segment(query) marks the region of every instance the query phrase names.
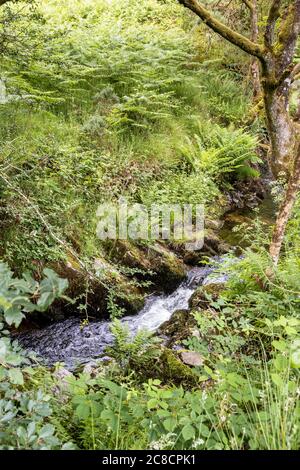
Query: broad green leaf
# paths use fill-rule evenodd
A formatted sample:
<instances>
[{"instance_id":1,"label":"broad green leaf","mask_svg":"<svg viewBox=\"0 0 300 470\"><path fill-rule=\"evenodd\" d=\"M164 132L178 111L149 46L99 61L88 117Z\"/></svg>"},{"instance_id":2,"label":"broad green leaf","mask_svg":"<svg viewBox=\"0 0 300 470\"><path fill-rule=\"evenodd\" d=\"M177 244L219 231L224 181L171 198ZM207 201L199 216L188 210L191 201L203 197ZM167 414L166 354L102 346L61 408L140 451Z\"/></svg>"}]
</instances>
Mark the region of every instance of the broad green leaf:
<instances>
[{"instance_id":1,"label":"broad green leaf","mask_svg":"<svg viewBox=\"0 0 300 470\"><path fill-rule=\"evenodd\" d=\"M14 325L17 327L19 326L22 320L25 316L24 315L19 309L15 307L11 307L4 313L4 317L8 325Z\"/></svg>"},{"instance_id":2,"label":"broad green leaf","mask_svg":"<svg viewBox=\"0 0 300 470\"><path fill-rule=\"evenodd\" d=\"M184 426L182 430L182 435L185 441L187 441L191 439L194 439L195 435L195 429L192 425L188 424Z\"/></svg>"},{"instance_id":3,"label":"broad green leaf","mask_svg":"<svg viewBox=\"0 0 300 470\"><path fill-rule=\"evenodd\" d=\"M291 367L294 368L300 368L300 348L299 350L293 351L291 354Z\"/></svg>"},{"instance_id":4,"label":"broad green leaf","mask_svg":"<svg viewBox=\"0 0 300 470\"><path fill-rule=\"evenodd\" d=\"M287 350L287 346L285 341L281 340L275 340L272 342L272 346L276 349L282 352L286 351Z\"/></svg>"},{"instance_id":5,"label":"broad green leaf","mask_svg":"<svg viewBox=\"0 0 300 470\"><path fill-rule=\"evenodd\" d=\"M163 421L164 428L169 432L173 432L176 427L177 423L177 419L173 417L170 417Z\"/></svg>"},{"instance_id":6,"label":"broad green leaf","mask_svg":"<svg viewBox=\"0 0 300 470\"><path fill-rule=\"evenodd\" d=\"M90 410L91 412L90 405L90 404L86 402L83 402L77 406L76 410L76 414L79 418L83 419L87 419L90 415Z\"/></svg>"},{"instance_id":7,"label":"broad green leaf","mask_svg":"<svg viewBox=\"0 0 300 470\"><path fill-rule=\"evenodd\" d=\"M156 398L154 398L150 399L147 403L147 406L149 410L156 408L158 406L158 402Z\"/></svg>"},{"instance_id":8,"label":"broad green leaf","mask_svg":"<svg viewBox=\"0 0 300 470\"><path fill-rule=\"evenodd\" d=\"M55 430L54 426L50 424L45 424L41 429L39 433L39 438L44 439L45 439L53 435L55 431Z\"/></svg>"},{"instance_id":9,"label":"broad green leaf","mask_svg":"<svg viewBox=\"0 0 300 470\"><path fill-rule=\"evenodd\" d=\"M5 297L0 295L0 308L4 310L4 311L10 308L11 306L12 308L12 303L8 301Z\"/></svg>"},{"instance_id":10,"label":"broad green leaf","mask_svg":"<svg viewBox=\"0 0 300 470\"><path fill-rule=\"evenodd\" d=\"M9 369L8 375L12 383L18 385L23 385L24 381L23 375L20 369L16 368L11 368L13 369Z\"/></svg>"}]
</instances>

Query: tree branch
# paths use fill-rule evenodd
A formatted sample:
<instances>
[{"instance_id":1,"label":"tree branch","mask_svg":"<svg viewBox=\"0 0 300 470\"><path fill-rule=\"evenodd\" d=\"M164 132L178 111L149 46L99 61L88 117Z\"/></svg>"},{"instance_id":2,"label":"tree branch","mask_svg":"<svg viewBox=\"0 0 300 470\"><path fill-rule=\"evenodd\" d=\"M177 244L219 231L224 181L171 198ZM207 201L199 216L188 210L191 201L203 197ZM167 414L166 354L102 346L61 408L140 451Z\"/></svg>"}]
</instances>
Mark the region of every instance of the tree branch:
<instances>
[{"instance_id":1,"label":"tree branch","mask_svg":"<svg viewBox=\"0 0 300 470\"><path fill-rule=\"evenodd\" d=\"M300 72L300 62L296 64L293 69L291 73L291 78L294 79L295 79L295 78Z\"/></svg>"},{"instance_id":2,"label":"tree branch","mask_svg":"<svg viewBox=\"0 0 300 470\"><path fill-rule=\"evenodd\" d=\"M253 42L241 34L233 30L215 18L201 3L196 0L178 0L180 4L189 9L202 19L202 21L214 31L228 41L234 45L235 45L247 53L260 59L263 60L264 56L262 46Z\"/></svg>"},{"instance_id":3,"label":"tree branch","mask_svg":"<svg viewBox=\"0 0 300 470\"><path fill-rule=\"evenodd\" d=\"M286 8L285 12L284 19L282 19L278 36L278 43L276 49L278 50L277 55L279 59L278 64L279 66L278 71L283 72L287 67L292 66L293 59L298 38L300 34L300 0L295 0Z\"/></svg>"},{"instance_id":4,"label":"tree branch","mask_svg":"<svg viewBox=\"0 0 300 470\"><path fill-rule=\"evenodd\" d=\"M249 0L241 0L247 7L249 9L252 11L254 8L254 7L253 3Z\"/></svg>"},{"instance_id":5,"label":"tree branch","mask_svg":"<svg viewBox=\"0 0 300 470\"><path fill-rule=\"evenodd\" d=\"M269 49L271 49L273 45L274 41L275 29L276 23L278 19L280 16L280 9L282 1L283 0L273 0L272 4L270 8L266 26L264 38L265 40L265 46Z\"/></svg>"}]
</instances>

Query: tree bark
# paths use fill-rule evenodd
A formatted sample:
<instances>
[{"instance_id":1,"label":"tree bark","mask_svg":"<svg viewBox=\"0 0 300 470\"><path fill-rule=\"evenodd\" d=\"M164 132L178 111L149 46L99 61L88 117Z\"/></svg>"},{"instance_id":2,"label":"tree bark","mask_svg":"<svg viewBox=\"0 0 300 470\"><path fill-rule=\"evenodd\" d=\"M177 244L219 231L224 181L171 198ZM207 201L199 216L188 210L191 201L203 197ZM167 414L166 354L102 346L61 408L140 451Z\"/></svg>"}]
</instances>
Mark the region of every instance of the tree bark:
<instances>
[{"instance_id":1,"label":"tree bark","mask_svg":"<svg viewBox=\"0 0 300 470\"><path fill-rule=\"evenodd\" d=\"M253 98L255 102L261 95L262 91L260 77L260 67L259 62L256 58L252 58L251 63L250 69L252 78L253 92ZM258 16L257 0L252 0L252 2L246 4L250 10L251 18L251 38L252 42L256 43L259 39Z\"/></svg>"},{"instance_id":2,"label":"tree bark","mask_svg":"<svg viewBox=\"0 0 300 470\"><path fill-rule=\"evenodd\" d=\"M293 159L296 154L297 146L295 126L289 112L289 98L291 83L290 78L286 79L282 85L278 87L274 87L270 78L270 70L263 73L263 81L264 101L267 125L271 146L271 150L269 156L269 165L274 176L277 177L281 172L288 179L293 167Z\"/></svg>"},{"instance_id":3,"label":"tree bark","mask_svg":"<svg viewBox=\"0 0 300 470\"><path fill-rule=\"evenodd\" d=\"M281 248L283 243L284 237L285 232L288 221L292 213L296 200L298 192L300 188L300 146L299 144L297 156L294 162L294 166L293 171L290 177L284 200L280 208L277 218L270 248L270 255L272 259L275 266L278 264Z\"/></svg>"},{"instance_id":4,"label":"tree bark","mask_svg":"<svg viewBox=\"0 0 300 470\"><path fill-rule=\"evenodd\" d=\"M263 59L264 54L264 50L262 46L258 44L254 43L249 39L243 35L235 31L214 17L201 3L196 0L178 0L180 4L191 10L193 12L208 26L215 32L250 55Z\"/></svg>"}]
</instances>

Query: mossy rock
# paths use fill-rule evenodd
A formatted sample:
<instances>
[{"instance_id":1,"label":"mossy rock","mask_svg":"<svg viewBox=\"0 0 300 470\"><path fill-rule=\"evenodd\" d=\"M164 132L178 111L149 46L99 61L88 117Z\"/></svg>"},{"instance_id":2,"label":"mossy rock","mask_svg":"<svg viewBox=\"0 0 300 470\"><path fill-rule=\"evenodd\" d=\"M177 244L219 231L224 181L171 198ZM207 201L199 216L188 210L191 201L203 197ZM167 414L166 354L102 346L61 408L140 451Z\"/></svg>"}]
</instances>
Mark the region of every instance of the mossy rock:
<instances>
[{"instance_id":1,"label":"mossy rock","mask_svg":"<svg viewBox=\"0 0 300 470\"><path fill-rule=\"evenodd\" d=\"M200 382L199 377L190 367L185 364L178 358L177 354L169 349L165 348L162 353L160 359L161 377L160 377L163 382L171 383L178 386L193 387L199 386Z\"/></svg>"},{"instance_id":2,"label":"mossy rock","mask_svg":"<svg viewBox=\"0 0 300 470\"><path fill-rule=\"evenodd\" d=\"M200 287L194 292L189 301L189 307L192 309L206 309L211 301L216 301L219 297L221 292L225 291L226 285L223 283L211 283Z\"/></svg>"},{"instance_id":3,"label":"mossy rock","mask_svg":"<svg viewBox=\"0 0 300 470\"><path fill-rule=\"evenodd\" d=\"M237 212L233 212L228 214L224 217L224 222L229 225L229 224L233 226L240 225L246 223L246 224L250 224L252 223L252 219L240 213Z\"/></svg>"},{"instance_id":4,"label":"mossy rock","mask_svg":"<svg viewBox=\"0 0 300 470\"><path fill-rule=\"evenodd\" d=\"M151 270L151 262L145 256L144 251L133 243L127 240L120 240L112 241L108 240L105 245L106 250L113 261L117 263L121 263L125 266L132 268L136 268L141 269L146 271L146 272Z\"/></svg>"},{"instance_id":5,"label":"mossy rock","mask_svg":"<svg viewBox=\"0 0 300 470\"><path fill-rule=\"evenodd\" d=\"M142 290L130 282L128 278L117 271L116 267L110 264L105 260L101 258L97 259L94 264L94 271L98 269L100 265L104 269L103 276L98 280L94 275L90 275L79 266L76 260L74 261L70 256L66 262L61 262L53 263L49 266L61 277L68 280L69 286L65 295L74 300L74 304L64 300L56 300L46 313L40 314L38 318L33 314L32 319L40 324L45 324L50 321L59 321L70 316L81 315L77 307L81 304L86 304L87 308L87 313L91 318L108 318L107 306L108 296L111 288L114 291L116 304L126 309L126 313L136 313L143 307L145 294Z\"/></svg>"},{"instance_id":6,"label":"mossy rock","mask_svg":"<svg viewBox=\"0 0 300 470\"><path fill-rule=\"evenodd\" d=\"M198 265L202 263L204 257L210 256L214 256L223 254L229 251L230 246L222 240L218 233L219 227L218 230L208 227L206 227L204 233L204 242L202 248L198 250L186 250L186 242L174 242L174 241L169 244L170 248L176 252L178 256L182 258L185 264L190 265ZM218 224L221 229L222 223ZM196 235L194 241L198 238ZM190 244L193 240L190 240Z\"/></svg>"},{"instance_id":7,"label":"mossy rock","mask_svg":"<svg viewBox=\"0 0 300 470\"><path fill-rule=\"evenodd\" d=\"M165 292L172 292L186 277L186 267L183 261L164 245L156 243L148 251L150 261L156 274L155 279L155 284L162 287Z\"/></svg>"},{"instance_id":8,"label":"mossy rock","mask_svg":"<svg viewBox=\"0 0 300 470\"><path fill-rule=\"evenodd\" d=\"M181 386L188 388L198 387L200 383L198 374L191 368L182 362L176 352L164 347L158 359L154 362L153 360L149 361L149 365L134 370L136 371L142 383L151 378L159 379L164 385Z\"/></svg>"},{"instance_id":9,"label":"mossy rock","mask_svg":"<svg viewBox=\"0 0 300 470\"><path fill-rule=\"evenodd\" d=\"M158 330L158 334L167 337L166 344L169 347L175 344L180 342L185 339L189 336L196 323L194 318L192 314L187 310L176 310L172 315L170 319L162 324Z\"/></svg>"},{"instance_id":10,"label":"mossy rock","mask_svg":"<svg viewBox=\"0 0 300 470\"><path fill-rule=\"evenodd\" d=\"M140 244L136 245L128 241L119 240L116 242L107 244L107 249L109 250L112 261L116 263L120 263L131 268L137 268L143 270L143 274L137 274L137 278L149 280L157 287L161 288L164 292L172 292L186 276L186 267L183 261L163 243L155 243L148 246Z\"/></svg>"}]
</instances>

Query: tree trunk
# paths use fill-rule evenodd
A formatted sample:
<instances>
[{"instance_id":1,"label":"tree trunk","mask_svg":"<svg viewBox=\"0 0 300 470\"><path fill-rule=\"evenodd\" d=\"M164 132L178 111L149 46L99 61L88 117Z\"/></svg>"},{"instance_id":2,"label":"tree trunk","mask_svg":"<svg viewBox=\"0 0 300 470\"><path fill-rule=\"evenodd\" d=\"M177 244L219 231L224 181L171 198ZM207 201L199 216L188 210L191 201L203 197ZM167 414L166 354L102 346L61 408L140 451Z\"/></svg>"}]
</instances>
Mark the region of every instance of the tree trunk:
<instances>
[{"instance_id":1,"label":"tree trunk","mask_svg":"<svg viewBox=\"0 0 300 470\"><path fill-rule=\"evenodd\" d=\"M300 96L299 96L297 109L295 117L295 121L300 122Z\"/></svg>"},{"instance_id":2,"label":"tree trunk","mask_svg":"<svg viewBox=\"0 0 300 470\"><path fill-rule=\"evenodd\" d=\"M277 217L273 232L272 241L269 250L269 252L275 266L278 264L280 253L284 238L286 227L294 206L299 188L300 182L300 157L299 134L297 134L297 125L292 119L289 112L289 100L291 84L291 80L288 79L278 86L274 87L270 78L273 74L268 71L268 77L263 81L264 97L267 125L270 139L271 147L269 155L269 164L273 174L276 178L281 173L288 183L287 189Z\"/></svg>"},{"instance_id":3,"label":"tree trunk","mask_svg":"<svg viewBox=\"0 0 300 470\"><path fill-rule=\"evenodd\" d=\"M288 179L293 167L293 163L297 148L297 142L296 138L295 125L290 116L289 109L289 95L291 84L291 80L287 79L280 86L275 88L272 84L272 79L271 81L269 72L267 77L263 77L263 81L264 101L266 114L267 126L269 134L271 146L271 150L269 156L269 161L270 167L274 176L278 177L279 173L283 173Z\"/></svg>"},{"instance_id":4,"label":"tree trunk","mask_svg":"<svg viewBox=\"0 0 300 470\"><path fill-rule=\"evenodd\" d=\"M298 147L298 153L296 158L294 162L294 166L293 171L289 179L288 186L285 196L284 200L280 208L277 218L270 248L270 254L275 266L278 264L279 258L280 253L284 237L286 226L290 217L292 213L293 208L296 201L297 194L300 188L300 144Z\"/></svg>"}]
</instances>

